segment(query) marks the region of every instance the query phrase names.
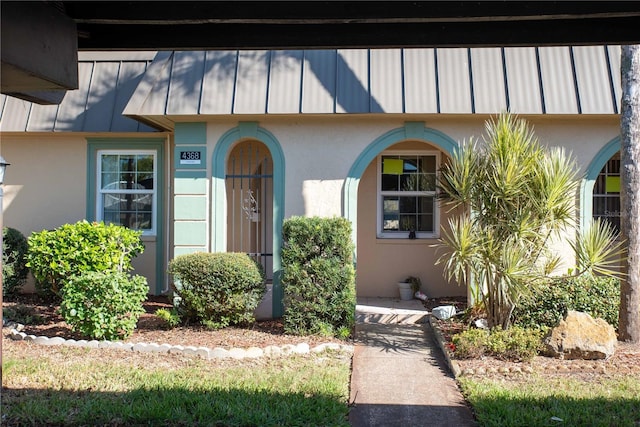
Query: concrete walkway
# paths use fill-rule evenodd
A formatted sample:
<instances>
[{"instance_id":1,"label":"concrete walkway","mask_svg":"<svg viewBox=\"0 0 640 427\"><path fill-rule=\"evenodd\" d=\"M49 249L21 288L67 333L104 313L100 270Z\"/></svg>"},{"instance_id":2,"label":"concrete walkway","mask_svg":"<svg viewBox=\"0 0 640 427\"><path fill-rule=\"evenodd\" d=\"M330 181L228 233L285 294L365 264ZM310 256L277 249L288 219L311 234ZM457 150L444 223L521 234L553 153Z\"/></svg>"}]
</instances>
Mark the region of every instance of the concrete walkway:
<instances>
[{"instance_id":1,"label":"concrete walkway","mask_svg":"<svg viewBox=\"0 0 640 427\"><path fill-rule=\"evenodd\" d=\"M473 415L463 398L447 366L441 350L436 343L431 327L427 320L428 313L419 300L405 301L377 298L359 299L356 311L356 342L353 361L350 402L352 406L349 416L350 424L355 427L376 426L400 426L404 427L423 426L476 426Z\"/></svg>"}]
</instances>

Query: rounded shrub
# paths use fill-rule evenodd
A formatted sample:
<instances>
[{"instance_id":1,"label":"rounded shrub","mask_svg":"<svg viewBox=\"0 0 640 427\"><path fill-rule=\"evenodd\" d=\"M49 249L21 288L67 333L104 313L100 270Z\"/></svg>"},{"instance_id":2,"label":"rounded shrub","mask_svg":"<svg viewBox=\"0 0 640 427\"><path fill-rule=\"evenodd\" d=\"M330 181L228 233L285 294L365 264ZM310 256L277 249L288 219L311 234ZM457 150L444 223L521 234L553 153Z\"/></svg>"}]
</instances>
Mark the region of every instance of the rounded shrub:
<instances>
[{"instance_id":1,"label":"rounded shrub","mask_svg":"<svg viewBox=\"0 0 640 427\"><path fill-rule=\"evenodd\" d=\"M143 252L144 246L140 238L141 232L132 230L122 226L97 222L80 221L74 224L65 224L52 231L44 231L32 233L28 239L28 245L27 264L36 280L36 289L42 296L49 297L59 296L69 278L88 271L121 272L129 272L132 268L131 261L134 257Z\"/></svg>"},{"instance_id":2,"label":"rounded shrub","mask_svg":"<svg viewBox=\"0 0 640 427\"><path fill-rule=\"evenodd\" d=\"M129 277L126 273L110 272L85 272L70 279L63 288L62 299L59 310L66 322L75 330L92 339L101 339L110 340L127 338L133 332L140 316L144 311L142 304L146 297L148 289L146 278L139 276Z\"/></svg>"},{"instance_id":3,"label":"rounded shrub","mask_svg":"<svg viewBox=\"0 0 640 427\"><path fill-rule=\"evenodd\" d=\"M28 268L26 264L26 256L28 248L27 240L21 232L13 228L3 227L3 245L2 266L3 288L3 296L16 295L24 284L26 280L28 272Z\"/></svg>"},{"instance_id":4,"label":"rounded shrub","mask_svg":"<svg viewBox=\"0 0 640 427\"><path fill-rule=\"evenodd\" d=\"M178 256L169 263L169 273L173 275L174 281L173 287L175 294L179 297L178 311L182 320L186 322L194 321L215 329L234 324L251 323L255 320L253 314L265 293L266 289L262 267L246 254L240 253L207 253L199 252Z\"/></svg>"},{"instance_id":5,"label":"rounded shrub","mask_svg":"<svg viewBox=\"0 0 640 427\"><path fill-rule=\"evenodd\" d=\"M537 288L529 295L522 298L513 312L513 322L518 325L530 328L551 328L556 326L566 315L569 310L573 310L585 312L595 318L601 318L617 329L618 323L620 296L620 281L616 278L584 274L580 276L570 276L558 278L544 283Z\"/></svg>"}]
</instances>

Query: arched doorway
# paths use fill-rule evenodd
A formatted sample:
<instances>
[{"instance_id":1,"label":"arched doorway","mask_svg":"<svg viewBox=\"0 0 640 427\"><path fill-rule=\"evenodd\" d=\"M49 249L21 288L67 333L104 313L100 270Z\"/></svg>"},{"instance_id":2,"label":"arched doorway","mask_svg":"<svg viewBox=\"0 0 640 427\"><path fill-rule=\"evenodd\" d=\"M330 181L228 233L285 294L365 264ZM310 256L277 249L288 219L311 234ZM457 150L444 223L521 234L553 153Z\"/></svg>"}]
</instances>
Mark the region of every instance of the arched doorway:
<instances>
[{"instance_id":1,"label":"arched doorway","mask_svg":"<svg viewBox=\"0 0 640 427\"><path fill-rule=\"evenodd\" d=\"M227 161L225 179L227 214L227 222L226 226L227 234L227 252L243 252L248 254L263 266L268 283L273 282L273 163L270 152L264 144L255 140L245 140L234 146L230 152Z\"/></svg>"}]
</instances>

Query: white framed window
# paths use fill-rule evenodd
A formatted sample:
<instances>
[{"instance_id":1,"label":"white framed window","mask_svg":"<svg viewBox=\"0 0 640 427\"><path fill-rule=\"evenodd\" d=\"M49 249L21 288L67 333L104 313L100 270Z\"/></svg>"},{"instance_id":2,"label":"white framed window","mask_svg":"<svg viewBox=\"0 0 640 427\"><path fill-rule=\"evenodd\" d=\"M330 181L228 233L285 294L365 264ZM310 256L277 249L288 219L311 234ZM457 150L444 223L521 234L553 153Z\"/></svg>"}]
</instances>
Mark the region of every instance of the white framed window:
<instances>
[{"instance_id":1,"label":"white framed window","mask_svg":"<svg viewBox=\"0 0 640 427\"><path fill-rule=\"evenodd\" d=\"M436 175L439 168L440 156L437 151L403 152L388 151L381 154L378 158L377 174L378 178L378 196L377 237L382 238L432 238L437 237L439 216L436 194Z\"/></svg>"},{"instance_id":2,"label":"white framed window","mask_svg":"<svg viewBox=\"0 0 640 427\"><path fill-rule=\"evenodd\" d=\"M621 184L620 181L620 151L609 159L600 172L594 184L592 206L592 210L593 218L601 218L609 223L616 231L620 232L620 214L621 210L620 189Z\"/></svg>"},{"instance_id":3,"label":"white framed window","mask_svg":"<svg viewBox=\"0 0 640 427\"><path fill-rule=\"evenodd\" d=\"M97 165L96 214L97 220L120 225L143 232L143 235L156 235L157 221L157 152L153 150L97 150Z\"/></svg>"}]
</instances>

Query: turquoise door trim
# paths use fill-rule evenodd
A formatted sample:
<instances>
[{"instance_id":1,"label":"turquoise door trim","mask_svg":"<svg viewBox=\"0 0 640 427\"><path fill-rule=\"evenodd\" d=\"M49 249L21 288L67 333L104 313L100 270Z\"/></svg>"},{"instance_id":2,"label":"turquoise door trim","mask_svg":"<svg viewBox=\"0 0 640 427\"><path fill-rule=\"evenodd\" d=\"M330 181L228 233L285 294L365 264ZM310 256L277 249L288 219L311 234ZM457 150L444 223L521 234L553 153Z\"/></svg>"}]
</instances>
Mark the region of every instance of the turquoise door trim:
<instances>
[{"instance_id":1,"label":"turquoise door trim","mask_svg":"<svg viewBox=\"0 0 640 427\"><path fill-rule=\"evenodd\" d=\"M418 140L430 143L435 145L450 156L458 147L457 142L447 135L439 131L425 127L424 122L406 122L403 127L394 129L382 135L369 144L358 157L351 167L346 178L343 193L343 216L352 223L352 237L353 241L357 246L357 199L359 182L364 172L371 162L382 152L391 145L407 140Z\"/></svg>"},{"instance_id":2,"label":"turquoise door trim","mask_svg":"<svg viewBox=\"0 0 640 427\"><path fill-rule=\"evenodd\" d=\"M212 252L226 252L226 196L225 185L226 163L229 151L235 143L245 139L253 139L261 142L269 149L273 163L273 286L273 317L281 317L283 313L283 292L281 284L282 267L281 262L282 234L282 227L284 214L285 159L280 144L273 134L263 128L259 127L257 122L240 122L237 127L229 130L219 139L213 153L212 180L213 184L212 237Z\"/></svg>"},{"instance_id":3,"label":"turquoise door trim","mask_svg":"<svg viewBox=\"0 0 640 427\"><path fill-rule=\"evenodd\" d=\"M165 156L165 138L144 138L140 139L134 138L88 138L87 155L87 181L86 204L86 218L91 221L96 221L96 208L97 164L96 154L100 150L146 150L155 150L157 154L157 162L158 166L157 175L157 207L156 248L155 287L152 291L156 296L164 291L165 265L165 211L165 196L166 182L165 173L166 169Z\"/></svg>"},{"instance_id":4,"label":"turquoise door trim","mask_svg":"<svg viewBox=\"0 0 640 427\"><path fill-rule=\"evenodd\" d=\"M617 136L606 144L596 155L587 167L585 174L580 187L580 222L581 230L587 230L591 226L593 215L593 189L597 178L601 170L613 155L620 151L620 137Z\"/></svg>"}]
</instances>

